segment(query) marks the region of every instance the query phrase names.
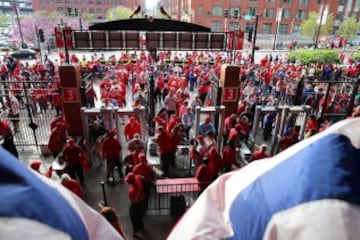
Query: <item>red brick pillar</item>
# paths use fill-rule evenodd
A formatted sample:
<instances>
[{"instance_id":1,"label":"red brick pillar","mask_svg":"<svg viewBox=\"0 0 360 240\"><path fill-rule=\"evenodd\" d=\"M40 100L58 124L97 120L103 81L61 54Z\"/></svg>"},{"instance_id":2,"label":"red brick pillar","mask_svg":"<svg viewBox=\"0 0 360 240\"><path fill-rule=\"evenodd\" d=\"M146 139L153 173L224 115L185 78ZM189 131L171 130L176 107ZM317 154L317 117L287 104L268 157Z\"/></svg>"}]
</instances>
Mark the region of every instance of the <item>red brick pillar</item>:
<instances>
[{"instance_id":1,"label":"red brick pillar","mask_svg":"<svg viewBox=\"0 0 360 240\"><path fill-rule=\"evenodd\" d=\"M63 113L66 119L70 126L68 130L69 135L74 136L83 136L83 130L81 116L81 109L80 111L82 105L80 96L81 76L80 65L70 65L66 64L59 67L60 83L62 88L63 108Z\"/></svg>"},{"instance_id":2,"label":"red brick pillar","mask_svg":"<svg viewBox=\"0 0 360 240\"><path fill-rule=\"evenodd\" d=\"M225 117L229 116L233 113L237 113L238 99L239 89L240 83L239 81L240 67L235 65L229 65L225 64L221 66L220 82L220 86L222 90L221 104L225 106L226 107L225 112Z\"/></svg>"}]
</instances>

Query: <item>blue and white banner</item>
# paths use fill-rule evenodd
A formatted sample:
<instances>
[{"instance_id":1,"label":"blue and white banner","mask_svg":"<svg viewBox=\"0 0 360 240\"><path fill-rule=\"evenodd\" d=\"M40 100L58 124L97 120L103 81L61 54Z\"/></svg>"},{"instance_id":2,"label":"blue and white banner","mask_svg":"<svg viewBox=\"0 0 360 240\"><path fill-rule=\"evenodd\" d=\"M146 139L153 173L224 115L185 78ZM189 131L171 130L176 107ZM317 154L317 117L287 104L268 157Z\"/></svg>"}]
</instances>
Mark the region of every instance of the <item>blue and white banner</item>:
<instances>
[{"instance_id":1,"label":"blue and white banner","mask_svg":"<svg viewBox=\"0 0 360 240\"><path fill-rule=\"evenodd\" d=\"M0 149L0 239L5 240L29 239L44 240L64 240L68 239L79 240L117 240L122 238L107 221L104 217L84 203L81 199L74 195L60 184L29 169L3 149Z\"/></svg>"},{"instance_id":2,"label":"blue and white banner","mask_svg":"<svg viewBox=\"0 0 360 240\"><path fill-rule=\"evenodd\" d=\"M223 175L207 188L174 228L168 238L172 240L186 239L236 239L243 240L264 239L268 240L287 239L305 240L312 239L328 239L339 240L360 238L360 140L360 119L350 119L339 122L325 131L299 143L271 158L256 161L237 171Z\"/></svg>"}]
</instances>

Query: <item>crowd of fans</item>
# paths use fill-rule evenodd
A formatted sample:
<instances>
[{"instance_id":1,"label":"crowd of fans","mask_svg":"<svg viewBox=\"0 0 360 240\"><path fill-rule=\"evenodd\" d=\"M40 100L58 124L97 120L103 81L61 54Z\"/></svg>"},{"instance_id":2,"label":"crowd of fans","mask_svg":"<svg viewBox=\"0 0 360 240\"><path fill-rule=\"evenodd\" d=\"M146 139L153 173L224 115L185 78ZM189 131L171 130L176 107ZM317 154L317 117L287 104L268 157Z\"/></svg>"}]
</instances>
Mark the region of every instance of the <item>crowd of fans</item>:
<instances>
[{"instance_id":1,"label":"crowd of fans","mask_svg":"<svg viewBox=\"0 0 360 240\"><path fill-rule=\"evenodd\" d=\"M343 75L352 78L359 76L359 68L350 60L340 65L321 65L317 64L303 65L288 60L286 55L265 55L258 64L253 64L251 57L245 52L232 58L220 53L206 53L202 52L180 53L160 52L157 60L143 51L137 54L125 52L118 56L113 56L107 59L102 55L93 54L89 59L84 56L71 55L72 64L80 64L83 73L92 73L101 80L94 80L99 87L99 93L93 89L85 94L90 106L94 106L98 102L104 107L145 106L148 110L150 89L149 77L151 73L155 79L154 97L158 111L152 120L156 125L155 142L158 148L152 155L159 154L163 177L174 177L176 157L179 145L187 144L191 145L189 156L196 166L195 176L204 188L221 174L239 167L238 158L238 150L242 143L247 143L254 118L256 106L299 105L311 105L311 114L306 124L306 137L311 136L341 118L349 107L353 81L341 82ZM64 55L59 53L59 63L46 57L44 63L24 64L6 55L1 63L1 104L5 113L12 118L13 128L5 121L0 121L0 134L4 140L3 147L17 156L17 152L12 139L19 129L19 111L25 106L29 106L33 115L45 113L52 108L56 110L56 117L50 126L51 131L48 146L55 160L66 164L65 168L57 172L65 186L81 197L85 183L84 170L89 168L89 164L96 168L106 161L105 181L115 180L114 170L118 171L119 177L129 183L130 215L135 235L144 229L142 218L146 210L152 179L152 168L147 162L146 148L141 136L142 127L137 115L130 116L121 133L111 127L106 116L99 115L89 123L90 142L92 147L91 152L86 152L76 140L67 134L68 125L61 111L61 99L59 93L58 67L64 60ZM194 136L195 110L196 106L210 106L215 104L210 96L212 81L218 81L222 64L232 62L240 65L239 86L239 98L237 112L226 118L223 124L223 145L220 149L216 140L217 132L213 116L206 116L200 123L198 136ZM300 140L297 115L290 115L286 120L284 129L278 148L283 150ZM272 132L276 115L272 113L265 113L261 120L264 143L272 139ZM263 143L253 154L252 161L268 157L268 146ZM113 219L113 210L107 209L105 214L123 236L122 230ZM31 167L40 173L40 165L38 161ZM353 116L357 116L360 110L356 107ZM117 136L123 136L125 141L118 140ZM124 141L128 144L126 150L122 145ZM51 171L43 174L51 177ZM24 91L28 91L28 96L24 96Z\"/></svg>"}]
</instances>

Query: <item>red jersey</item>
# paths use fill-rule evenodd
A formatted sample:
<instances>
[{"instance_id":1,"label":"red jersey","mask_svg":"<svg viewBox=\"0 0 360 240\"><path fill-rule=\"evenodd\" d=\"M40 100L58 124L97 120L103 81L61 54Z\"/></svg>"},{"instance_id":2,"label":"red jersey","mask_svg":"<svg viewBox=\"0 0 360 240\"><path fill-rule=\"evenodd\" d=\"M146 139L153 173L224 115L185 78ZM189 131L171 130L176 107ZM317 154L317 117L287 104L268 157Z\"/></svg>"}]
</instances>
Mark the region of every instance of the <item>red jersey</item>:
<instances>
[{"instance_id":1,"label":"red jersey","mask_svg":"<svg viewBox=\"0 0 360 240\"><path fill-rule=\"evenodd\" d=\"M141 134L141 126L137 121L133 123L129 123L125 125L124 130L124 134L128 140L130 140L134 138L134 136L136 133Z\"/></svg>"},{"instance_id":2,"label":"red jersey","mask_svg":"<svg viewBox=\"0 0 360 240\"><path fill-rule=\"evenodd\" d=\"M139 203L143 202L146 198L146 197L142 181L140 176L136 175L135 178L135 182L129 185L128 194L129 200L133 203Z\"/></svg>"},{"instance_id":3,"label":"red jersey","mask_svg":"<svg viewBox=\"0 0 360 240\"><path fill-rule=\"evenodd\" d=\"M159 134L156 140L157 144L158 142L159 149L161 153L167 153L171 152L171 139L168 133L166 132L162 132L164 133Z\"/></svg>"},{"instance_id":4,"label":"red jersey","mask_svg":"<svg viewBox=\"0 0 360 240\"><path fill-rule=\"evenodd\" d=\"M79 197L81 198L83 194L83 190L80 184L76 181L72 179L65 179L60 183L64 186Z\"/></svg>"},{"instance_id":5,"label":"red jersey","mask_svg":"<svg viewBox=\"0 0 360 240\"><path fill-rule=\"evenodd\" d=\"M102 148L103 156L109 160L115 160L120 158L121 148L121 146L118 140L113 138L114 137L106 137L103 142L102 145L103 146Z\"/></svg>"},{"instance_id":6,"label":"red jersey","mask_svg":"<svg viewBox=\"0 0 360 240\"><path fill-rule=\"evenodd\" d=\"M82 149L77 145L72 146L68 145L66 145L63 152L63 158L66 163L70 166L75 166L73 165L81 164L81 155L85 154L84 153Z\"/></svg>"},{"instance_id":7,"label":"red jersey","mask_svg":"<svg viewBox=\"0 0 360 240\"><path fill-rule=\"evenodd\" d=\"M48 148L52 151L56 152L60 152L62 149L66 140L66 136L63 135L59 130L55 130L54 132L53 130L50 136L48 144Z\"/></svg>"},{"instance_id":8,"label":"red jersey","mask_svg":"<svg viewBox=\"0 0 360 240\"><path fill-rule=\"evenodd\" d=\"M257 160L265 158L269 157L268 156L266 153L259 150L258 151L254 151L253 156L253 160Z\"/></svg>"},{"instance_id":9,"label":"red jersey","mask_svg":"<svg viewBox=\"0 0 360 240\"><path fill-rule=\"evenodd\" d=\"M236 162L237 156L236 149L226 146L223 150L223 157L224 165L227 166L231 166Z\"/></svg>"},{"instance_id":10,"label":"red jersey","mask_svg":"<svg viewBox=\"0 0 360 240\"><path fill-rule=\"evenodd\" d=\"M133 169L133 173L144 177L146 182L149 183L152 181L152 170L151 166L145 163L140 163L136 165L135 165Z\"/></svg>"}]
</instances>

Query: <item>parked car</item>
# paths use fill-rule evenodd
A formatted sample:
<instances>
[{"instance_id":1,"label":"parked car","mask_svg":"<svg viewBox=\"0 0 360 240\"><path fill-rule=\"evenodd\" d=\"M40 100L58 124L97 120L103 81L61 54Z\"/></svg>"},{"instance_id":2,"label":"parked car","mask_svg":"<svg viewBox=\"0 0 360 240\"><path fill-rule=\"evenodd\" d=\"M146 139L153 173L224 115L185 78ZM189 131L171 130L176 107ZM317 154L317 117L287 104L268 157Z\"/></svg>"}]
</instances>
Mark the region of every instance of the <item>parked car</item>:
<instances>
[{"instance_id":1,"label":"parked car","mask_svg":"<svg viewBox=\"0 0 360 240\"><path fill-rule=\"evenodd\" d=\"M20 49L16 51L11 54L10 55L15 58L20 59L35 59L36 57L36 52L34 50L28 49Z\"/></svg>"}]
</instances>

